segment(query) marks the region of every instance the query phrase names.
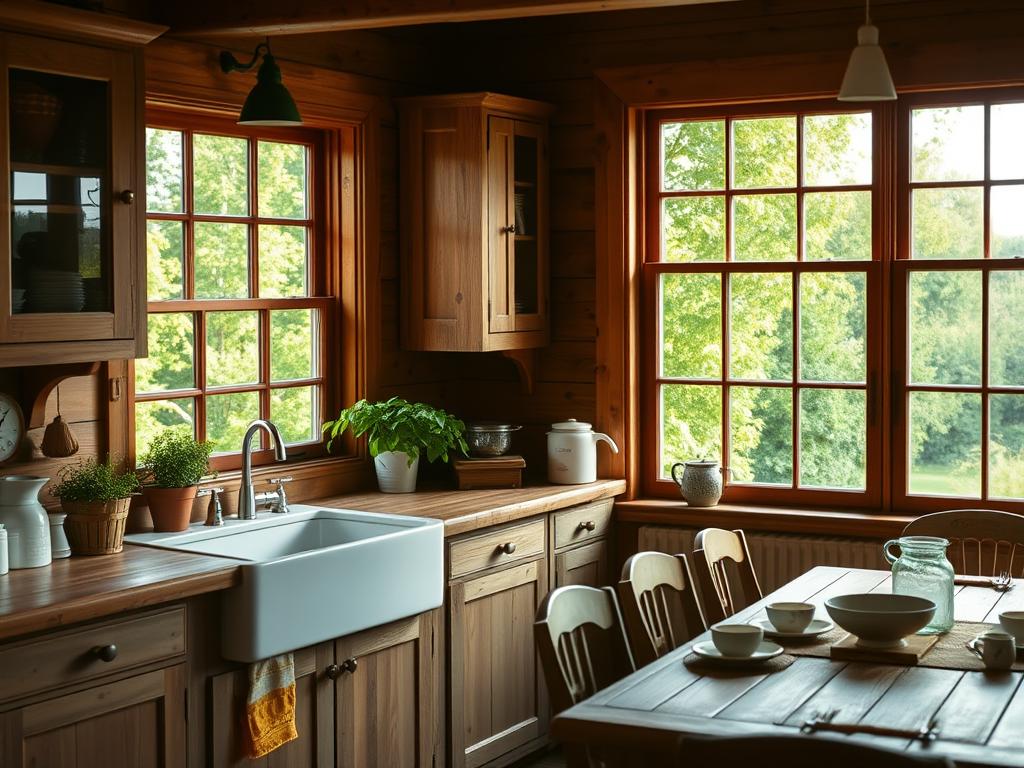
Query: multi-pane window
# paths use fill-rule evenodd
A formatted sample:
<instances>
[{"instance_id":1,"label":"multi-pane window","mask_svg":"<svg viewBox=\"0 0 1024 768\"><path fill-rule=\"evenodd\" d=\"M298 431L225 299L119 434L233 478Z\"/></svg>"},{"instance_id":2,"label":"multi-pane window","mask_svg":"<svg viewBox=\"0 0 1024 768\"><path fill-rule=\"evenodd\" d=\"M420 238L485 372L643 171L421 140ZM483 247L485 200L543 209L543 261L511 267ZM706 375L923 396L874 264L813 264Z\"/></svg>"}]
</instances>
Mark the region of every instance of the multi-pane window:
<instances>
[{"instance_id":1,"label":"multi-pane window","mask_svg":"<svg viewBox=\"0 0 1024 768\"><path fill-rule=\"evenodd\" d=\"M649 138L660 154L656 177L650 180L646 280L658 343L652 359L656 396L650 399L650 418L660 426L654 470L658 479L667 478L673 462L702 456L722 458L731 471L733 488L746 486L762 495L806 489L867 493L869 363L877 354L868 332L869 289L878 277L872 267L872 112L793 112L774 114L663 114L653 121Z\"/></svg>"},{"instance_id":2,"label":"multi-pane window","mask_svg":"<svg viewBox=\"0 0 1024 768\"><path fill-rule=\"evenodd\" d=\"M199 437L212 441L218 454L238 453L246 426L255 418L269 418L277 424L289 445L318 442L324 383L322 362L327 299L322 298L316 266L317 229L315 175L318 146L316 135L302 130L245 133L230 123L210 131L177 127L171 124L147 127L147 232L149 357L135 362L135 453L140 456L154 435L168 426L187 423ZM232 458L218 460L221 467L231 466Z\"/></svg>"},{"instance_id":3,"label":"multi-pane window","mask_svg":"<svg viewBox=\"0 0 1024 768\"><path fill-rule=\"evenodd\" d=\"M644 285L646 316L645 421L657 427L645 444L645 485L648 492L674 493L668 479L673 462L705 456L718 459L731 471L726 500L817 503L919 510L949 508L952 499L987 501L1000 508L1024 509L1024 158L1024 101L1018 91L902 96L897 109L848 110L833 102L691 110L661 110L648 113Z\"/></svg>"},{"instance_id":4,"label":"multi-pane window","mask_svg":"<svg viewBox=\"0 0 1024 768\"><path fill-rule=\"evenodd\" d=\"M979 500L1024 500L1024 273L1016 260L1024 256L1024 103L987 98L971 102L949 94L914 98L905 103L900 120L910 152L902 171L906 214L901 228L910 259L899 263L894 281L897 338L894 373L902 387L895 413L901 418L899 459L903 459L895 489L897 501L909 507L930 508L928 497L954 497Z\"/></svg>"}]
</instances>

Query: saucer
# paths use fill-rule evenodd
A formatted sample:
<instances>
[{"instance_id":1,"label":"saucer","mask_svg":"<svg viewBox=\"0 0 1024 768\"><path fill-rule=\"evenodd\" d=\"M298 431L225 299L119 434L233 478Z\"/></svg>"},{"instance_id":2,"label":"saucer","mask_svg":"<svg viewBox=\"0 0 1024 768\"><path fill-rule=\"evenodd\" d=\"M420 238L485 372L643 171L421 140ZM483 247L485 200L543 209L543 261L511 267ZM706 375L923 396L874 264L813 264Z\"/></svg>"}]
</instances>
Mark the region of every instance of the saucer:
<instances>
[{"instance_id":1,"label":"saucer","mask_svg":"<svg viewBox=\"0 0 1024 768\"><path fill-rule=\"evenodd\" d=\"M783 653L783 648L778 644L766 641L762 641L757 650L751 656L725 656L717 648L712 641L705 641L696 644L691 648L692 652L705 659L726 664L747 664L764 662Z\"/></svg>"},{"instance_id":2,"label":"saucer","mask_svg":"<svg viewBox=\"0 0 1024 768\"><path fill-rule=\"evenodd\" d=\"M753 620L753 624L762 628L766 636L795 640L802 639L810 639L818 636L833 629L835 625L831 621L823 619L814 619L803 632L781 632L776 629L769 619L763 618L764 619Z\"/></svg>"}]
</instances>

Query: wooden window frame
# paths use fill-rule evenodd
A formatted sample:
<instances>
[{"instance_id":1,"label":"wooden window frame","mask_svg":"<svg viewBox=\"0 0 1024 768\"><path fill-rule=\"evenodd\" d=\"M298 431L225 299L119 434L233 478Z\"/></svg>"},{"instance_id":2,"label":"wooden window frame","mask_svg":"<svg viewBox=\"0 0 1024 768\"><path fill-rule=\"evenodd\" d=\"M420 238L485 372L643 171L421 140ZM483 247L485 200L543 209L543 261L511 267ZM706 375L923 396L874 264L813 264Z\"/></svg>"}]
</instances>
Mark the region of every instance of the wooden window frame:
<instances>
[{"instance_id":1,"label":"wooden window frame","mask_svg":"<svg viewBox=\"0 0 1024 768\"><path fill-rule=\"evenodd\" d=\"M897 206L898 240L897 257L892 266L891 291L893 349L891 366L893 445L892 480L892 506L898 510L921 514L957 507L981 507L1024 513L1024 500L988 498L989 474L989 394L1024 394L1024 386L991 386L989 380L989 274L994 271L1022 271L1024 264L1019 259L992 258L990 250L990 195L992 187L1024 184L1024 179L992 179L990 164L990 111L992 105L1009 102L1024 102L1024 88L1005 87L997 89L956 89L902 96L898 108L897 140L899 157ZM910 273L930 271L978 271L982 273L981 382L977 385L923 385L910 383L908 307ZM981 398L981 498L909 494L910 465L908 452L909 398L912 391L979 394ZM911 137L911 112L918 108L984 105L984 178L980 180L937 182L912 182L910 178ZM912 260L912 231L911 198L913 189L979 187L983 189L983 254L981 259L937 260Z\"/></svg>"},{"instance_id":2,"label":"wooden window frame","mask_svg":"<svg viewBox=\"0 0 1024 768\"><path fill-rule=\"evenodd\" d=\"M882 476L879 389L883 366L882 335L879 324L882 283L880 228L883 154L872 153L872 183L848 185L810 185L803 182L803 117L816 115L866 113L872 116L872 144L877 147L882 129L879 107L840 104L834 101L782 101L753 104L647 110L642 114L644 137L642 212L645 246L642 250L640 297L642 312L641 378L643 422L657 427L644 430L641 448L643 492L654 497L678 497L679 490L673 481L660 478L660 388L667 384L719 386L722 394L721 441L723 467L728 465L730 450L729 388L736 385L788 389L792 397L792 486L726 483L723 503L811 504L838 507L870 507L880 505ZM799 275L819 272L846 272L866 275L866 375L863 383L801 382L799 375ZM792 277L793 339L792 378L788 381L741 380L727 376L729 353L728 279L734 274L791 273ZM864 490L799 488L800 448L800 392L812 389L842 389L865 392L866 416L866 473ZM659 290L660 276L671 274L721 274L722 347L719 377L686 379L662 376L659 369L661 328ZM807 193L870 191L872 207L871 261L804 261L804 198ZM732 185L731 132L735 119L793 117L796 122L796 185L789 187L737 188ZM677 121L722 120L725 125L725 185L721 190L667 191L661 188L662 151L661 125ZM732 199L753 194L784 194L796 197L796 261L777 262L733 261ZM664 199L713 196L725 198L725 261L708 262L660 262L662 244L661 211ZM681 461L695 457L677 457Z\"/></svg>"},{"instance_id":3,"label":"wooden window frame","mask_svg":"<svg viewBox=\"0 0 1024 768\"><path fill-rule=\"evenodd\" d=\"M147 313L191 313L193 317L194 388L141 394L134 391L134 364L129 369L129 459L137 460L135 437L135 403L180 399L193 400L196 434L206 435L206 399L211 396L257 391L262 415L270 414L271 391L312 386L317 395L316 413L322 418L340 406L339 363L331 360L328 351L338 347L341 334L337 304L341 288L336 270L331 270L326 232L328 216L326 180L328 164L339 159L328 157L329 138L324 131L307 128L254 127L237 125L231 118L151 108L146 115L146 127L179 132L183 135L182 212L145 212L145 221L175 221L183 225L183 299L147 302ZM247 197L250 208L248 215L197 214L192 208L193 175L191 137L197 134L227 136L247 139L248 186ZM195 299L194 294L194 224L198 222L245 224L248 229L248 287L250 298L224 299ZM206 383L206 321L208 314L219 311L257 312L259 327L259 383L210 387ZM308 208L305 220L259 216L256 159L259 139L303 144L310 153L307 168ZM308 297L259 298L258 229L261 224L303 226L308 230ZM311 309L317 313L314 376L288 382L270 382L270 310ZM325 441L316 433L314 440L288 445L288 460L311 460L325 455ZM240 446L233 452L215 454L210 461L211 469L218 471L238 470L241 466ZM276 461L267 436L263 432L251 455L255 467Z\"/></svg>"}]
</instances>

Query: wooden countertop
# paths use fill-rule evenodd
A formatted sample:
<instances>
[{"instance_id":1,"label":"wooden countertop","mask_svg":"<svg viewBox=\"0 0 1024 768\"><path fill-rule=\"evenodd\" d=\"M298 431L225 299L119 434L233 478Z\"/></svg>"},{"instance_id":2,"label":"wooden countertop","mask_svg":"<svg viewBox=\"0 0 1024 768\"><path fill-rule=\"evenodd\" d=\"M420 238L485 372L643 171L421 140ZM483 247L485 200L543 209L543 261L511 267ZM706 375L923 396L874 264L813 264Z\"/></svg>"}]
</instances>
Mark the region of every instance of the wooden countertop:
<instances>
[{"instance_id":1,"label":"wooden countertop","mask_svg":"<svg viewBox=\"0 0 1024 768\"><path fill-rule=\"evenodd\" d=\"M406 494L389 494L377 492L350 494L301 503L306 504L366 511L435 518L444 521L446 537L457 535L571 506L618 495L626 491L626 482L620 479L606 479L583 485L539 485L516 489L477 490L473 491L429 490Z\"/></svg>"},{"instance_id":2,"label":"wooden countertop","mask_svg":"<svg viewBox=\"0 0 1024 768\"><path fill-rule=\"evenodd\" d=\"M238 582L240 570L236 560L126 544L123 553L106 556L75 556L42 568L17 570L0 577L0 640L120 613L230 587ZM518 489L467 491L440 490L401 494L365 493L345 495L311 502L307 504L438 518L444 521L446 537L624 493L624 480L601 480L591 484L575 486L542 485Z\"/></svg>"},{"instance_id":3,"label":"wooden countertop","mask_svg":"<svg viewBox=\"0 0 1024 768\"><path fill-rule=\"evenodd\" d=\"M129 545L125 545L123 553L103 556L77 556L55 561L48 567L14 570L0 577L0 639L54 628L188 597L233 586L239 578L238 562L229 559Z\"/></svg>"}]
</instances>

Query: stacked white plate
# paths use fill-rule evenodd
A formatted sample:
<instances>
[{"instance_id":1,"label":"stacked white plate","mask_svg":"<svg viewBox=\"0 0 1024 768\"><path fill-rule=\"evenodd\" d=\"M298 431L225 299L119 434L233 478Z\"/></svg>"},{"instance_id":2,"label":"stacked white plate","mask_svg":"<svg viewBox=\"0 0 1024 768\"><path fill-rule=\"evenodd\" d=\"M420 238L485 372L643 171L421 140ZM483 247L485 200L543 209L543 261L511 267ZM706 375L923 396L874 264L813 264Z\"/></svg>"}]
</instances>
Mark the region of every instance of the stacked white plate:
<instances>
[{"instance_id":1,"label":"stacked white plate","mask_svg":"<svg viewBox=\"0 0 1024 768\"><path fill-rule=\"evenodd\" d=\"M20 288L12 288L11 300L12 306L12 314L22 313L26 302L26 289Z\"/></svg>"},{"instance_id":2,"label":"stacked white plate","mask_svg":"<svg viewBox=\"0 0 1024 768\"><path fill-rule=\"evenodd\" d=\"M29 285L28 294L30 310L34 312L80 312L85 304L85 290L82 276L79 272L50 270L33 270L29 275Z\"/></svg>"}]
</instances>

